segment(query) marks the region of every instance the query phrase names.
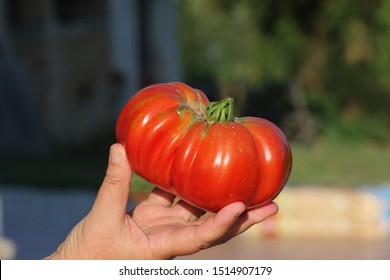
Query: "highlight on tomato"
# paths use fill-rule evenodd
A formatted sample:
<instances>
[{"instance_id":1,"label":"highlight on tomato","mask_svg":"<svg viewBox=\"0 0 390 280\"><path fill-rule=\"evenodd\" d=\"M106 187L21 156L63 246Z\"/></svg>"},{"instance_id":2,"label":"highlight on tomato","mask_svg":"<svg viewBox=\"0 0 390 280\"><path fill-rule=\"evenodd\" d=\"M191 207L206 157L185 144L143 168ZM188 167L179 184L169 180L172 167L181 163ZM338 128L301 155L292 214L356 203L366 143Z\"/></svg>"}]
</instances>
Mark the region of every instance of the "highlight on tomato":
<instances>
[{"instance_id":1,"label":"highlight on tomato","mask_svg":"<svg viewBox=\"0 0 390 280\"><path fill-rule=\"evenodd\" d=\"M216 212L232 202L241 201L249 208L268 204L278 195L286 184L292 169L292 153L288 142L284 134L276 125L264 119L255 117L234 117L233 112L233 100L229 98L211 103L203 92L180 82L171 82L151 85L142 89L133 96L124 107L117 120L116 131L117 141L125 146L128 159L134 172L156 186L199 208L209 211Z\"/></svg>"}]
</instances>

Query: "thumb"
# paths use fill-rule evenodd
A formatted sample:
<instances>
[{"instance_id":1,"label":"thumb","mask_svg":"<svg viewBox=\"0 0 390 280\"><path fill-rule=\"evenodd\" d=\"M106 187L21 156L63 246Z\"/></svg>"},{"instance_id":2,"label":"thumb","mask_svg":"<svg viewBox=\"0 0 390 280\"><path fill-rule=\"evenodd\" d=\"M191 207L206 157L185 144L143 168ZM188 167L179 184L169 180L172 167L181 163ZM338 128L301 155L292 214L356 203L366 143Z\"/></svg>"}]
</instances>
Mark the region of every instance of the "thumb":
<instances>
[{"instance_id":1,"label":"thumb","mask_svg":"<svg viewBox=\"0 0 390 280\"><path fill-rule=\"evenodd\" d=\"M121 144L113 144L110 148L110 152L108 166L105 177L98 193L90 214L100 220L109 222L116 221L122 221L126 214L126 212L130 190L130 183L132 176L132 171L127 160L125 149Z\"/></svg>"}]
</instances>

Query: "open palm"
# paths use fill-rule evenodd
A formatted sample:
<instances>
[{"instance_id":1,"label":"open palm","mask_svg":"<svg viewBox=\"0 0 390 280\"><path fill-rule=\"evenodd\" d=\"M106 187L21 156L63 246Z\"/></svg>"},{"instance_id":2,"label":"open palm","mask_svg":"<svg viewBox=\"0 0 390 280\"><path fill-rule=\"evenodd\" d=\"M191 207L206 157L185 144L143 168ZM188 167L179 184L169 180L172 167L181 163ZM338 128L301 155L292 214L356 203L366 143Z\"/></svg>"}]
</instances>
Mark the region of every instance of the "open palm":
<instances>
[{"instance_id":1,"label":"open palm","mask_svg":"<svg viewBox=\"0 0 390 280\"><path fill-rule=\"evenodd\" d=\"M75 226L66 239L48 259L170 259L176 256L196 253L200 250L223 243L246 230L253 225L276 213L279 209L275 203L271 203L265 206L248 210L242 202L235 202L225 207L215 214L207 213L181 200L177 200L175 196L157 188L152 191L147 199L135 207L129 214L126 209L130 189L130 184L132 172L127 161L124 149L120 144L114 144L111 148L109 164L106 175L93 206L88 215Z\"/></svg>"}]
</instances>

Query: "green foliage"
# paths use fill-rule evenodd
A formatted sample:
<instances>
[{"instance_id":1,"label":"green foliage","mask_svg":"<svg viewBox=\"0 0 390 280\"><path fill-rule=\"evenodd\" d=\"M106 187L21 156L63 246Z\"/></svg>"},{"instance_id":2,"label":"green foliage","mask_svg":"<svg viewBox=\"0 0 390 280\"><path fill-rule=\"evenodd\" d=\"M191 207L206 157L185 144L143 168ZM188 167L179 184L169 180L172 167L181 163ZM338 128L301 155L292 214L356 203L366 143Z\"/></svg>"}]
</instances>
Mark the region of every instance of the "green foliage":
<instances>
[{"instance_id":1,"label":"green foliage","mask_svg":"<svg viewBox=\"0 0 390 280\"><path fill-rule=\"evenodd\" d=\"M378 81L389 93L390 89L390 81L389 77L390 73L390 2L382 0L380 7L377 10L375 14L377 21L377 27L373 41L376 50L374 60L375 73L378 75Z\"/></svg>"},{"instance_id":2,"label":"green foliage","mask_svg":"<svg viewBox=\"0 0 390 280\"><path fill-rule=\"evenodd\" d=\"M181 0L181 14L183 65L186 80L193 84L201 82L215 82L221 91L231 88L237 95L245 95L248 88L258 90L268 83L289 84L293 81L299 84L304 91L309 108L320 121L320 132L327 134L341 134L347 138L370 139L385 141L389 139L390 103L390 1L380 0L373 1L369 0L358 1L348 0L329 1L325 0L318 1L302 0L292 1L284 0L278 1L266 0L262 1L250 0L229 1L225 0L210 1L204 0Z\"/></svg>"},{"instance_id":3,"label":"green foliage","mask_svg":"<svg viewBox=\"0 0 390 280\"><path fill-rule=\"evenodd\" d=\"M259 28L256 16L262 13L263 7L257 4L258 11L251 7L258 2L247 1L233 1L235 2L198 0L196 1L183 1L182 10L182 30L183 54L185 73L188 80L198 79L208 77L216 80L221 85L233 86L237 83L243 83L249 85L259 85L264 79L286 79L297 63L302 51L302 36L293 18L282 18L274 25L272 35L263 34Z\"/></svg>"}]
</instances>

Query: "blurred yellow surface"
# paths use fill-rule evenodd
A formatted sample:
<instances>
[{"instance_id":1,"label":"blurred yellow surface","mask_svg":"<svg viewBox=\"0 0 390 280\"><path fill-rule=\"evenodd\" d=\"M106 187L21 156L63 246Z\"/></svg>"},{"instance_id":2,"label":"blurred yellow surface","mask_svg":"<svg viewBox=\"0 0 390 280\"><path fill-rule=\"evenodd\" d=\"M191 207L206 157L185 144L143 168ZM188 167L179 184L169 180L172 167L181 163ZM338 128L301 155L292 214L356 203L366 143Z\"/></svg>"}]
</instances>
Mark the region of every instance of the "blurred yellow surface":
<instances>
[{"instance_id":1,"label":"blurred yellow surface","mask_svg":"<svg viewBox=\"0 0 390 280\"><path fill-rule=\"evenodd\" d=\"M306 185L304 186L286 187L276 200L280 209L278 214L251 228L247 232L223 245L200 252L192 256L183 257L179 259L390 259L390 189L386 186L360 187L337 187Z\"/></svg>"}]
</instances>

